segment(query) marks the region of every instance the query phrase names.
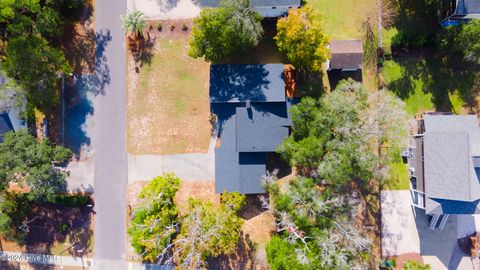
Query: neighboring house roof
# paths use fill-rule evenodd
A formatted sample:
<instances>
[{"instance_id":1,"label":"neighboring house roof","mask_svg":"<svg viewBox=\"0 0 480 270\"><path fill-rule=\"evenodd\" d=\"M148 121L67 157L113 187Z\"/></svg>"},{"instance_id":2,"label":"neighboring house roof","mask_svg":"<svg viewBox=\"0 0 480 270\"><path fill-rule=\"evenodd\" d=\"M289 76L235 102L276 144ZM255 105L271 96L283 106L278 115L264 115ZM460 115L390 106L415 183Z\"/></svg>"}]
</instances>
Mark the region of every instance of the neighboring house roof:
<instances>
[{"instance_id":1,"label":"neighboring house roof","mask_svg":"<svg viewBox=\"0 0 480 270\"><path fill-rule=\"evenodd\" d=\"M363 48L361 40L335 40L331 41L329 46L331 58L328 62L328 69L343 69L354 70L362 68L363 54Z\"/></svg>"},{"instance_id":2,"label":"neighboring house roof","mask_svg":"<svg viewBox=\"0 0 480 270\"><path fill-rule=\"evenodd\" d=\"M277 147L288 135L291 122L287 111L291 105L285 98L285 84L283 80L283 64L269 64L267 65L213 65L211 71L211 83L210 96L212 112L217 115L219 127L219 146L215 151L215 180L216 192L237 191L246 194L256 194L265 192L260 183L262 176L266 174L267 165L267 153L274 152ZM251 101L249 106L247 100Z\"/></svg>"},{"instance_id":3,"label":"neighboring house roof","mask_svg":"<svg viewBox=\"0 0 480 270\"><path fill-rule=\"evenodd\" d=\"M480 14L480 1L476 0L457 0L457 3L455 13L457 15L459 15Z\"/></svg>"},{"instance_id":4,"label":"neighboring house roof","mask_svg":"<svg viewBox=\"0 0 480 270\"><path fill-rule=\"evenodd\" d=\"M13 131L13 126L8 115L8 113L0 113L0 143L3 143L3 140L4 134L10 131Z\"/></svg>"},{"instance_id":5,"label":"neighboring house roof","mask_svg":"<svg viewBox=\"0 0 480 270\"><path fill-rule=\"evenodd\" d=\"M427 214L462 214L470 208L464 205L478 204L480 197L480 182L477 174L479 170L476 158L480 156L480 130L476 115L425 115L424 121L425 127L425 131L423 136L424 170L425 194L427 198L425 204ZM466 210L458 211L459 208L463 208Z\"/></svg>"},{"instance_id":6,"label":"neighboring house roof","mask_svg":"<svg viewBox=\"0 0 480 270\"><path fill-rule=\"evenodd\" d=\"M252 7L259 13L264 17L271 18L283 16L288 13L289 8L296 7L301 7L301 0L250 0L251 7ZM218 7L221 0L200 0L198 2L200 6L205 7Z\"/></svg>"},{"instance_id":7,"label":"neighboring house roof","mask_svg":"<svg viewBox=\"0 0 480 270\"><path fill-rule=\"evenodd\" d=\"M283 77L284 68L282 64L249 64L245 65L212 65L210 69L210 102L217 103L227 102L228 103L243 102L250 100L253 102L276 102L285 101L285 85Z\"/></svg>"},{"instance_id":8,"label":"neighboring house roof","mask_svg":"<svg viewBox=\"0 0 480 270\"><path fill-rule=\"evenodd\" d=\"M293 7L300 7L301 3L301 0L251 0L250 2L253 8L264 17L278 17L283 16L287 14L289 9Z\"/></svg>"}]
</instances>

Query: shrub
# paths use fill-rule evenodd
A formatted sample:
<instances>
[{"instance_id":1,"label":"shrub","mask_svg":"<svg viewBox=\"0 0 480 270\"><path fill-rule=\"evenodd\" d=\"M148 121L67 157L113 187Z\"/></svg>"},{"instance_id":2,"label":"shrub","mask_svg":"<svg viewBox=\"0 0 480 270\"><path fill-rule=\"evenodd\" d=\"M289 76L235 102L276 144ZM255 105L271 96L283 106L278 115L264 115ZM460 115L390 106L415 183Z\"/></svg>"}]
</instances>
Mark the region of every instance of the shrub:
<instances>
[{"instance_id":1,"label":"shrub","mask_svg":"<svg viewBox=\"0 0 480 270\"><path fill-rule=\"evenodd\" d=\"M187 31L188 29L188 27L186 23L182 23L182 29L183 31Z\"/></svg>"},{"instance_id":2,"label":"shrub","mask_svg":"<svg viewBox=\"0 0 480 270\"><path fill-rule=\"evenodd\" d=\"M163 26L162 22L158 22L157 25L157 29L158 31L162 31Z\"/></svg>"},{"instance_id":3,"label":"shrub","mask_svg":"<svg viewBox=\"0 0 480 270\"><path fill-rule=\"evenodd\" d=\"M170 31L173 31L175 27L174 23L171 23L170 26Z\"/></svg>"},{"instance_id":4,"label":"shrub","mask_svg":"<svg viewBox=\"0 0 480 270\"><path fill-rule=\"evenodd\" d=\"M245 206L246 202L246 196L237 192L222 192L220 198L221 203L233 210L234 212L238 212L239 211Z\"/></svg>"},{"instance_id":5,"label":"shrub","mask_svg":"<svg viewBox=\"0 0 480 270\"><path fill-rule=\"evenodd\" d=\"M90 196L86 195L75 195L57 194L48 195L45 202L49 203L56 204L68 207L80 207L85 206L90 203L91 203L91 199Z\"/></svg>"},{"instance_id":6,"label":"shrub","mask_svg":"<svg viewBox=\"0 0 480 270\"><path fill-rule=\"evenodd\" d=\"M59 225L59 228L58 228L60 232L66 232L67 228L67 224L63 224Z\"/></svg>"},{"instance_id":7,"label":"shrub","mask_svg":"<svg viewBox=\"0 0 480 270\"><path fill-rule=\"evenodd\" d=\"M394 48L419 48L423 47L427 45L427 40L425 36L417 34L405 32L406 31L399 31L393 38L392 36L391 47Z\"/></svg>"}]
</instances>

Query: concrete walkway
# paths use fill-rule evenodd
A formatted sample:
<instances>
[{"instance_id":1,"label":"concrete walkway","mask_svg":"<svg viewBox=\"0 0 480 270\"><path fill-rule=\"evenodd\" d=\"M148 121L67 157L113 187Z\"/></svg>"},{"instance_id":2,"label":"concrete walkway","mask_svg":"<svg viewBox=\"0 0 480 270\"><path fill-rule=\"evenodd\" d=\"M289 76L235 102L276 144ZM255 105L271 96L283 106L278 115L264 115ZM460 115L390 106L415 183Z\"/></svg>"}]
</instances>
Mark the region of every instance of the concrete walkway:
<instances>
[{"instance_id":1,"label":"concrete walkway","mask_svg":"<svg viewBox=\"0 0 480 270\"><path fill-rule=\"evenodd\" d=\"M429 219L424 210L419 209L411 206L412 200L409 190L400 190L396 191L382 191L381 195L382 223L382 256L392 256L410 253L417 253L421 255L424 263L431 265L432 269L438 270L447 269L480 269L478 259L472 261L468 255L461 252L458 247L457 242L457 215L450 216L443 230L431 230L429 227Z\"/></svg>"},{"instance_id":2,"label":"concrete walkway","mask_svg":"<svg viewBox=\"0 0 480 270\"><path fill-rule=\"evenodd\" d=\"M111 268L112 265L122 265L124 269L133 270L169 270L173 269L173 267L131 262L126 262L122 260L118 261L96 261L90 258L66 256L60 256L45 254L22 253L18 252L0 251L0 261L11 262L33 265L51 265L69 267L78 267L84 269L119 269L117 268ZM104 268L95 268L98 266Z\"/></svg>"},{"instance_id":3,"label":"concrete walkway","mask_svg":"<svg viewBox=\"0 0 480 270\"><path fill-rule=\"evenodd\" d=\"M17 252L4 251L0 251L0 261L14 262L23 263L35 264L67 266L79 267L83 267L86 269L92 265L92 259L88 258L67 256L59 256L44 254L23 253Z\"/></svg>"},{"instance_id":4,"label":"concrete walkway","mask_svg":"<svg viewBox=\"0 0 480 270\"><path fill-rule=\"evenodd\" d=\"M214 168L215 158L214 154L192 154L170 155L132 155L128 154L128 182L130 184L136 181L150 180L156 176L160 176L165 173L173 173L182 180L196 180L200 181L207 180L214 180Z\"/></svg>"}]
</instances>

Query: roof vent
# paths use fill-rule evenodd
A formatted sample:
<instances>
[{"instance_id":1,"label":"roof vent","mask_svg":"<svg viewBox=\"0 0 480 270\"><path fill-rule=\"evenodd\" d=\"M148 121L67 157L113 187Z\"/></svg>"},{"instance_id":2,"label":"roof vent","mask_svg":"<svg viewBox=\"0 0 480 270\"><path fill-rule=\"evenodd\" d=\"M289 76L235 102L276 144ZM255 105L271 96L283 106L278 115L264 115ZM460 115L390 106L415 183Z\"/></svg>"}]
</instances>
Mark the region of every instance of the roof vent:
<instances>
[{"instance_id":1,"label":"roof vent","mask_svg":"<svg viewBox=\"0 0 480 270\"><path fill-rule=\"evenodd\" d=\"M251 100L246 100L246 107L247 109L251 109Z\"/></svg>"}]
</instances>

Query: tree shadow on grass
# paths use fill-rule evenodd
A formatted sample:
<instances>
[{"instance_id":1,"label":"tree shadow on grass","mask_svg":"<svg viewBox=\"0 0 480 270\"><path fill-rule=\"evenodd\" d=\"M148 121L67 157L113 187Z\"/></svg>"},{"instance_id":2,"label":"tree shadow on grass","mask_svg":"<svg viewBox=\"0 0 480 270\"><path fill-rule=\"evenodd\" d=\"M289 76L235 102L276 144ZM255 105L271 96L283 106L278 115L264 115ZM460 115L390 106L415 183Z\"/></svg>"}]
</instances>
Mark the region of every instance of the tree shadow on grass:
<instances>
[{"instance_id":1,"label":"tree shadow on grass","mask_svg":"<svg viewBox=\"0 0 480 270\"><path fill-rule=\"evenodd\" d=\"M398 53L391 59L401 67L402 71L401 77L387 83L386 87L402 99L405 100L415 93L417 85L416 80L421 81L421 90L432 95L432 101L437 111L445 111L459 113L455 112L450 97L457 91L469 113L476 113L476 97L479 93L480 88L479 73L479 69L478 65L464 62L461 57L453 55L445 55L438 52L421 50L404 53Z\"/></svg>"},{"instance_id":2,"label":"tree shadow on grass","mask_svg":"<svg viewBox=\"0 0 480 270\"><path fill-rule=\"evenodd\" d=\"M133 40L130 36L128 39L129 47L132 52L133 58L135 62L136 66L141 67L146 64L149 65L151 64L154 52L153 52L156 39L155 35L153 39L147 30L146 35L148 37L141 36Z\"/></svg>"},{"instance_id":3,"label":"tree shadow on grass","mask_svg":"<svg viewBox=\"0 0 480 270\"><path fill-rule=\"evenodd\" d=\"M49 204L33 204L31 211L27 216L27 220L30 220L29 227L25 240L26 251L32 253L51 254L54 245L60 243L67 243L55 252L62 252L63 256L71 255L72 256L81 256L91 252L90 245L92 240L93 232L91 229L91 218L92 212L90 208L86 207L67 207ZM77 253L80 249L83 253Z\"/></svg>"}]
</instances>

